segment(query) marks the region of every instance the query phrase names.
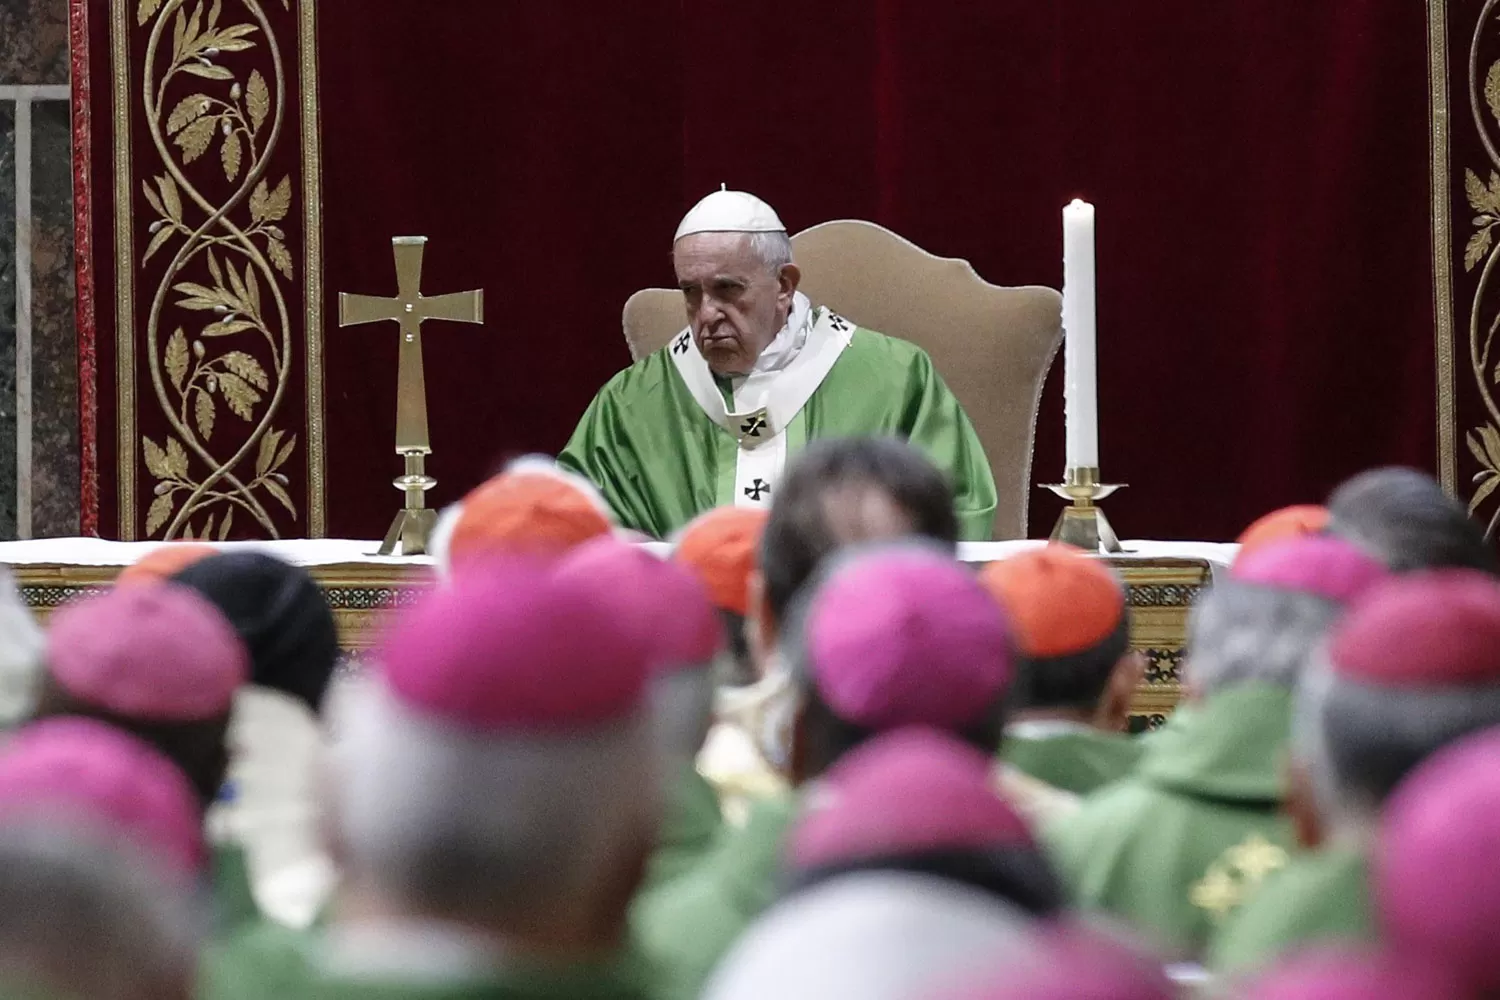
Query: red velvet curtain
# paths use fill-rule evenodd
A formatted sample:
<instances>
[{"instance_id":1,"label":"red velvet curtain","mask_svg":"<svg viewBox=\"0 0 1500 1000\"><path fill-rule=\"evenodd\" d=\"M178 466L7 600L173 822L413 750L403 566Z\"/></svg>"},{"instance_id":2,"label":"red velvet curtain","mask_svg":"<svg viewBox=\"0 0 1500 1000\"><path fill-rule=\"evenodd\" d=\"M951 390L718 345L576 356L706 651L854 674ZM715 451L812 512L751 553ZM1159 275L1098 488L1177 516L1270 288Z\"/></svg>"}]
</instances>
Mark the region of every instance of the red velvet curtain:
<instances>
[{"instance_id":1,"label":"red velvet curtain","mask_svg":"<svg viewBox=\"0 0 1500 1000\"><path fill-rule=\"evenodd\" d=\"M938 254L966 257L991 282L1060 284L1060 206L1077 194L1099 205L1101 451L1106 478L1132 484L1109 507L1125 536L1226 538L1273 505L1319 499L1338 479L1375 462L1432 466L1435 449L1425 26L1423 5L1396 1L1160 0L1148 5L1085 0L939 4L886 0L858 3L647 0L610 5L449 0L420 3L326 0L318 5L323 148L329 533L377 538L394 510L395 327L337 328L336 291L393 293L390 236L427 234L426 292L486 288L487 326L429 325L426 365L438 504L455 498L511 453L560 448L595 389L628 361L618 313L633 289L670 283L669 236L682 211L722 181L767 197L794 230L835 217L872 218ZM1051 380L1037 437L1037 478L1061 475L1061 395ZM1033 534L1047 531L1057 503L1041 492L1033 496Z\"/></svg>"}]
</instances>

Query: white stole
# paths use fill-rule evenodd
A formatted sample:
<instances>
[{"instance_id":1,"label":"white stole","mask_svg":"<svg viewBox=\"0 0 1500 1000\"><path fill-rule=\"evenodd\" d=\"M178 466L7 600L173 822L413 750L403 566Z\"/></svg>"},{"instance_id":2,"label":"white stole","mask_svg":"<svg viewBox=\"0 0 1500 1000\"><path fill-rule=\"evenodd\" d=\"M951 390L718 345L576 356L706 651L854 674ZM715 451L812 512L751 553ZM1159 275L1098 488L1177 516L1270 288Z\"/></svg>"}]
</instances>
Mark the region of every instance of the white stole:
<instances>
[{"instance_id":1,"label":"white stole","mask_svg":"<svg viewBox=\"0 0 1500 1000\"><path fill-rule=\"evenodd\" d=\"M705 415L737 440L734 504L745 507L769 507L787 462L787 428L820 385L851 340L855 325L824 306L808 313L810 328L800 352L783 369L751 372L733 392L733 409L727 409L716 381L688 328L681 331L671 342L668 350L678 373Z\"/></svg>"}]
</instances>

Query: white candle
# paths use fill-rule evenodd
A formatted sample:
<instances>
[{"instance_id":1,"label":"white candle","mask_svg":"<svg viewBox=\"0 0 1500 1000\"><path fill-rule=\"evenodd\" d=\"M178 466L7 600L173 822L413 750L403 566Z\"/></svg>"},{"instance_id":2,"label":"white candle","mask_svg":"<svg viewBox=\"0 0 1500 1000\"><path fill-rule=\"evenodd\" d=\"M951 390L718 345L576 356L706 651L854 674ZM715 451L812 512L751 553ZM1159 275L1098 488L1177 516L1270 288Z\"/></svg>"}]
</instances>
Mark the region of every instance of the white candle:
<instances>
[{"instance_id":1,"label":"white candle","mask_svg":"<svg viewBox=\"0 0 1500 1000\"><path fill-rule=\"evenodd\" d=\"M1098 468L1098 447L1096 361L1095 212L1092 204L1075 199L1063 209L1064 239L1063 325L1065 333L1065 374L1066 467L1070 469Z\"/></svg>"}]
</instances>

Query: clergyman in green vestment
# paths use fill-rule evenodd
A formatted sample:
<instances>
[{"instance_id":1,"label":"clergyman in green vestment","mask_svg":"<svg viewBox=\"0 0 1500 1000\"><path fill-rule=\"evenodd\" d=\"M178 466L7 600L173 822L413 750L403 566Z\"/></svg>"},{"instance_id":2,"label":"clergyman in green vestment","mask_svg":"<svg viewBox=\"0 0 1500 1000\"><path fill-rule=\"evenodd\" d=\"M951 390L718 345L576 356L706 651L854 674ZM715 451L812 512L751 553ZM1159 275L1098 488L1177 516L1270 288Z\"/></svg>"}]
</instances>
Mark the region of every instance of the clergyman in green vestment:
<instances>
[{"instance_id":1,"label":"clergyman in green vestment","mask_svg":"<svg viewBox=\"0 0 1500 1000\"><path fill-rule=\"evenodd\" d=\"M1316 658L1300 683L1294 733L1295 759L1292 805L1300 846L1285 869L1272 876L1214 936L1207 963L1221 974L1253 974L1296 950L1375 940L1370 884L1371 856L1387 799L1409 773L1432 754L1468 735L1500 725L1500 659L1495 656L1500 629L1500 585L1480 573L1451 571L1447 577L1414 578L1388 583L1357 608L1335 632L1324 655Z\"/></svg>"},{"instance_id":2,"label":"clergyman in green vestment","mask_svg":"<svg viewBox=\"0 0 1500 1000\"><path fill-rule=\"evenodd\" d=\"M623 525L663 538L703 511L720 505L770 506L789 460L811 439L885 434L911 440L952 480L962 538L981 541L991 536L997 490L981 445L966 414L919 347L856 325L797 291L800 277L783 224L768 204L744 192L720 191L708 196L686 215L673 240L674 263L689 323L668 345L613 377L592 401L558 461L597 484Z\"/></svg>"},{"instance_id":3,"label":"clergyman in green vestment","mask_svg":"<svg viewBox=\"0 0 1500 1000\"><path fill-rule=\"evenodd\" d=\"M1055 860L1079 905L1106 911L1133 922L1178 957L1198 959L1214 933L1272 873L1285 866L1294 838L1291 823L1283 814L1294 686L1310 656L1349 601L1381 576L1383 569L1356 547L1335 538L1306 537L1258 551L1254 560L1242 560L1197 603L1190 625L1186 683L1189 698L1158 732L1148 735L1140 761L1130 775L1089 795L1077 812L1044 831Z\"/></svg>"},{"instance_id":4,"label":"clergyman in green vestment","mask_svg":"<svg viewBox=\"0 0 1500 1000\"><path fill-rule=\"evenodd\" d=\"M985 565L979 576L982 583L1007 612L1018 653L1018 700L1005 732L1002 754L1005 763L1056 789L1082 796L1125 775L1139 758L1141 744L1126 733L1130 702L1144 670L1143 656L1129 649L1129 611L1123 583L1106 564L1067 546L1051 545Z\"/></svg>"}]
</instances>

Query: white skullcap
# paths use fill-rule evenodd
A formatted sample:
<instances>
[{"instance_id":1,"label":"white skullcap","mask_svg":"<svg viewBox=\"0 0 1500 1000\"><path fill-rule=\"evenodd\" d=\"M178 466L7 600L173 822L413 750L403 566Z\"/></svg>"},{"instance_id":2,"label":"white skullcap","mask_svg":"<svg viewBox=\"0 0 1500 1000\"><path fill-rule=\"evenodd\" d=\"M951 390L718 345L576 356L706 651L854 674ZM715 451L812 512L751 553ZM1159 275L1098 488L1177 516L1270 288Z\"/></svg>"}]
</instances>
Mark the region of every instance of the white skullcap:
<instances>
[{"instance_id":1,"label":"white skullcap","mask_svg":"<svg viewBox=\"0 0 1500 1000\"><path fill-rule=\"evenodd\" d=\"M688 235L705 232L785 232L785 227L772 207L760 198L746 192L726 190L721 184L721 189L706 196L687 213L679 225L673 241Z\"/></svg>"},{"instance_id":2,"label":"white skullcap","mask_svg":"<svg viewBox=\"0 0 1500 1000\"><path fill-rule=\"evenodd\" d=\"M747 930L716 970L702 996L707 1000L817 1000L829 997L859 997L863 1000L894 1000L934 992L947 978L960 979L992 965L1028 942L1031 922L1022 912L999 899L963 885L932 876L886 871L844 874L798 892L773 908Z\"/></svg>"}]
</instances>

